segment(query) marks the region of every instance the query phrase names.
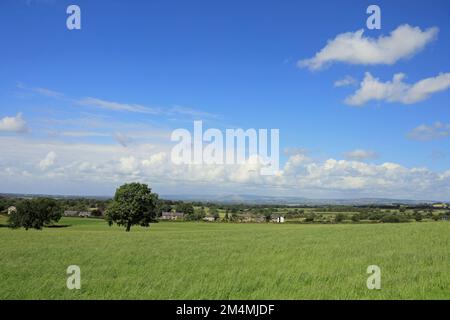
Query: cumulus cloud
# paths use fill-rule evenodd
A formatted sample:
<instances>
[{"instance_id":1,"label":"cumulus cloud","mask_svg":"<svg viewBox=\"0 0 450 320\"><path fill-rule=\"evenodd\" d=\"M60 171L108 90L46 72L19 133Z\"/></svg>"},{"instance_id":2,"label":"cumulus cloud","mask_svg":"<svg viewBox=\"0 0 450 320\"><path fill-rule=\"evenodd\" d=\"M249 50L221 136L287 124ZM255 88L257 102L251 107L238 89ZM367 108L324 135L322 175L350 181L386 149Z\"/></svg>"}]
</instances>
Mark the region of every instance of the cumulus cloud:
<instances>
[{"instance_id":1,"label":"cumulus cloud","mask_svg":"<svg viewBox=\"0 0 450 320\"><path fill-rule=\"evenodd\" d=\"M129 156L127 157L123 157L119 159L119 170L123 173L129 174L133 173L137 173L136 171L138 168L138 163L135 158L134 156Z\"/></svg>"},{"instance_id":2,"label":"cumulus cloud","mask_svg":"<svg viewBox=\"0 0 450 320\"><path fill-rule=\"evenodd\" d=\"M312 70L318 70L329 64L336 62L342 62L351 64L366 65L371 65L382 64L391 65L404 58L412 56L425 47L429 43L436 38L439 30L435 27L427 29L423 31L418 27L413 27L406 24L398 27L387 36L381 36L376 39L364 36L364 30L361 29L355 32L350 32L339 34L333 39L328 41L325 47L315 54L313 58L298 61L298 66L302 67L306 67Z\"/></svg>"},{"instance_id":3,"label":"cumulus cloud","mask_svg":"<svg viewBox=\"0 0 450 320\"><path fill-rule=\"evenodd\" d=\"M349 86L357 84L358 81L354 78L348 75L343 78L335 81L334 84L335 87L340 87Z\"/></svg>"},{"instance_id":4,"label":"cumulus cloud","mask_svg":"<svg viewBox=\"0 0 450 320\"><path fill-rule=\"evenodd\" d=\"M145 167L149 167L163 164L167 157L167 154L164 152L158 152L158 153L151 155L149 159L146 159L142 160L142 165Z\"/></svg>"},{"instance_id":5,"label":"cumulus cloud","mask_svg":"<svg viewBox=\"0 0 450 320\"><path fill-rule=\"evenodd\" d=\"M18 113L15 117L9 117L7 116L1 119L0 120L0 132L5 132L24 133L29 131L26 122L22 117L22 113Z\"/></svg>"},{"instance_id":6,"label":"cumulus cloud","mask_svg":"<svg viewBox=\"0 0 450 320\"><path fill-rule=\"evenodd\" d=\"M46 170L50 168L50 167L54 165L56 158L56 153L52 151L51 151L45 156L44 160L43 158L39 163L39 167L42 169L40 170Z\"/></svg>"},{"instance_id":7,"label":"cumulus cloud","mask_svg":"<svg viewBox=\"0 0 450 320\"><path fill-rule=\"evenodd\" d=\"M164 189L166 193L191 192L207 189L206 193L213 192L231 193L251 191L263 194L293 194L311 196L327 196L347 194L352 197L363 196L379 197L440 198L447 200L450 193L450 171L438 172L423 168L409 168L396 163L387 162L382 164L366 163L360 160L328 159L324 161L315 160L303 154L291 154L276 176L260 176L259 163L254 156L241 165L176 165L169 160L170 150L156 149L149 145L134 144L125 149L118 145L98 144L71 144L48 141L38 143L17 137L3 136L0 140L0 149L7 150L0 159L0 177L5 185L16 185L31 186L40 182L45 190L51 186L59 185L63 188L69 188L85 192L93 186L108 187L112 192L116 186L128 181L142 181L150 184L159 192ZM51 151L42 159L42 150L46 148ZM36 170L35 166L36 160L41 170ZM57 153L59 161L55 161Z\"/></svg>"},{"instance_id":8,"label":"cumulus cloud","mask_svg":"<svg viewBox=\"0 0 450 320\"><path fill-rule=\"evenodd\" d=\"M356 106L361 106L372 100L391 102L396 102L404 104L413 104L424 100L428 98L433 94L448 89L450 86L450 73L441 73L436 76L423 79L413 84L410 84L403 81L407 75L400 73L394 74L392 81L383 82L373 76L368 72L367 72L357 91L352 95L345 99L345 104Z\"/></svg>"},{"instance_id":9,"label":"cumulus cloud","mask_svg":"<svg viewBox=\"0 0 450 320\"><path fill-rule=\"evenodd\" d=\"M348 152L346 152L344 153L344 157L349 160L356 160L361 161L378 158L378 154L375 152L370 150L356 149Z\"/></svg>"},{"instance_id":10,"label":"cumulus cloud","mask_svg":"<svg viewBox=\"0 0 450 320\"><path fill-rule=\"evenodd\" d=\"M434 140L446 137L450 135L450 123L445 124L438 121L431 125L422 124L418 126L412 130L407 134L407 137L412 140L425 141Z\"/></svg>"}]
</instances>

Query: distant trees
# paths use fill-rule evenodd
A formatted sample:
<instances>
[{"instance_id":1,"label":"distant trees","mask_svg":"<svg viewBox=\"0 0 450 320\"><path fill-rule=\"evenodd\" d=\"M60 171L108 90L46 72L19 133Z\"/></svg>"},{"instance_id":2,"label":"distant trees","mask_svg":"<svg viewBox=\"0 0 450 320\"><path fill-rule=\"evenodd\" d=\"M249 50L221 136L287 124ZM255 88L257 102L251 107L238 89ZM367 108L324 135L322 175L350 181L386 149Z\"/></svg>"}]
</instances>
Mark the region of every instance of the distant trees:
<instances>
[{"instance_id":1,"label":"distant trees","mask_svg":"<svg viewBox=\"0 0 450 320\"><path fill-rule=\"evenodd\" d=\"M305 222L313 222L315 218L315 213L311 211L312 212L307 213L305 218Z\"/></svg>"},{"instance_id":2,"label":"distant trees","mask_svg":"<svg viewBox=\"0 0 450 320\"><path fill-rule=\"evenodd\" d=\"M414 219L417 221L421 221L422 219L422 215L421 213L417 211L414 216Z\"/></svg>"},{"instance_id":3,"label":"distant trees","mask_svg":"<svg viewBox=\"0 0 450 320\"><path fill-rule=\"evenodd\" d=\"M115 223L121 226L125 226L127 232L131 230L131 226L136 225L147 227L149 226L151 222L156 222L157 212L158 196L156 193L152 193L147 184L133 183L121 185L116 191L113 201L106 211L106 218L110 226Z\"/></svg>"},{"instance_id":4,"label":"distant trees","mask_svg":"<svg viewBox=\"0 0 450 320\"><path fill-rule=\"evenodd\" d=\"M215 221L219 220L220 217L218 209L216 207L212 207L209 212L210 214L211 215L212 215Z\"/></svg>"},{"instance_id":5,"label":"distant trees","mask_svg":"<svg viewBox=\"0 0 450 320\"><path fill-rule=\"evenodd\" d=\"M91 215L95 217L100 217L104 214L103 213L100 209L96 208L91 211Z\"/></svg>"},{"instance_id":6,"label":"distant trees","mask_svg":"<svg viewBox=\"0 0 450 320\"><path fill-rule=\"evenodd\" d=\"M394 223L407 222L408 220L407 218L401 215L397 214L387 214L383 216L380 221L386 223Z\"/></svg>"},{"instance_id":7,"label":"distant trees","mask_svg":"<svg viewBox=\"0 0 450 320\"><path fill-rule=\"evenodd\" d=\"M202 212L196 213L192 204L187 202L182 202L177 204L175 208L177 212L181 212L184 213L184 219L190 221L194 221L202 219Z\"/></svg>"},{"instance_id":8,"label":"distant trees","mask_svg":"<svg viewBox=\"0 0 450 320\"><path fill-rule=\"evenodd\" d=\"M338 222L342 222L345 218L345 215L341 213L337 213L339 214L336 214L335 218L335 222L340 223Z\"/></svg>"},{"instance_id":9,"label":"distant trees","mask_svg":"<svg viewBox=\"0 0 450 320\"><path fill-rule=\"evenodd\" d=\"M181 212L185 214L186 215L193 215L194 213L194 208L192 204L190 203L185 202L181 202L176 205L175 209L177 212Z\"/></svg>"},{"instance_id":10,"label":"distant trees","mask_svg":"<svg viewBox=\"0 0 450 320\"><path fill-rule=\"evenodd\" d=\"M59 221L62 215L62 211L58 202L50 198L36 198L21 201L17 205L16 210L11 213L8 220L8 223L11 228L18 228L22 227L26 229L32 228L40 230L46 225Z\"/></svg>"}]
</instances>

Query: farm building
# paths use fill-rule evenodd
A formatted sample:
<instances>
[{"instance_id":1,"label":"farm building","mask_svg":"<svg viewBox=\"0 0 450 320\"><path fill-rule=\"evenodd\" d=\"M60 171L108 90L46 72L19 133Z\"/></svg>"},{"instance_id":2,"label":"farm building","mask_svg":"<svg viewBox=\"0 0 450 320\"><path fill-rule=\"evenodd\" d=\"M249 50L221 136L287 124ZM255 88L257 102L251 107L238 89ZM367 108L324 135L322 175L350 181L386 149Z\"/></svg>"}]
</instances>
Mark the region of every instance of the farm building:
<instances>
[{"instance_id":1,"label":"farm building","mask_svg":"<svg viewBox=\"0 0 450 320\"><path fill-rule=\"evenodd\" d=\"M64 211L63 215L66 216L71 217L78 216L78 211L75 211L68 210Z\"/></svg>"},{"instance_id":2,"label":"farm building","mask_svg":"<svg viewBox=\"0 0 450 320\"><path fill-rule=\"evenodd\" d=\"M184 213L178 212L162 212L161 219L164 220L179 220L183 219L184 215Z\"/></svg>"},{"instance_id":3,"label":"farm building","mask_svg":"<svg viewBox=\"0 0 450 320\"><path fill-rule=\"evenodd\" d=\"M7 208L7 211L8 215L13 214L11 213L16 212L16 208L15 206L11 206Z\"/></svg>"},{"instance_id":4,"label":"farm building","mask_svg":"<svg viewBox=\"0 0 450 320\"><path fill-rule=\"evenodd\" d=\"M91 212L87 211L79 211L67 210L65 211L64 211L63 215L69 217L89 217L91 216Z\"/></svg>"},{"instance_id":5,"label":"farm building","mask_svg":"<svg viewBox=\"0 0 450 320\"><path fill-rule=\"evenodd\" d=\"M87 211L81 211L83 212L79 212L78 215L80 217L89 217L91 216L91 212Z\"/></svg>"},{"instance_id":6,"label":"farm building","mask_svg":"<svg viewBox=\"0 0 450 320\"><path fill-rule=\"evenodd\" d=\"M274 214L275 215L271 215L271 222L279 223L283 223L285 222L285 218L284 217L280 215Z\"/></svg>"}]
</instances>

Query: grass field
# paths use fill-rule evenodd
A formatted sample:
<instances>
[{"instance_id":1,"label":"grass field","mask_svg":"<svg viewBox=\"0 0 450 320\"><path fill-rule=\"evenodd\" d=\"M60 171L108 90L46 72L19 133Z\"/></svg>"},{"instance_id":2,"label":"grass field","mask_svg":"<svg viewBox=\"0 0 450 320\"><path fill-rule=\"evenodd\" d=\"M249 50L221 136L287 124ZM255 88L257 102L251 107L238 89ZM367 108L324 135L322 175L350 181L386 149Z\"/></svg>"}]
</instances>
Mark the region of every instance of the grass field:
<instances>
[{"instance_id":1,"label":"grass field","mask_svg":"<svg viewBox=\"0 0 450 320\"><path fill-rule=\"evenodd\" d=\"M450 222L439 222L388 224L321 225L196 223L157 223L147 229L136 227L128 233L117 227L110 227L102 220L76 218L63 218L59 223L71 226L60 228L47 228L42 231L11 230L4 227L0 228L0 299L383 299L450 299ZM73 264L81 267L82 290L67 290L66 285L66 267ZM373 264L380 266L382 274L381 290L368 290L366 286L366 268Z\"/></svg>"}]
</instances>

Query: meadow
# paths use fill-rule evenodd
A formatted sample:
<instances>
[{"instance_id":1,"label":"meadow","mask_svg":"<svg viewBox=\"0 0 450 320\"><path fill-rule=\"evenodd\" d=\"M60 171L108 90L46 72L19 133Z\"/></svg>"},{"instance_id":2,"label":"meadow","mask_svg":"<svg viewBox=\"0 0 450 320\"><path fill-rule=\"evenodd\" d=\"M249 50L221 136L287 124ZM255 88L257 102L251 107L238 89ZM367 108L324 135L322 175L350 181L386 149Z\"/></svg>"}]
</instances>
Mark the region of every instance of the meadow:
<instances>
[{"instance_id":1,"label":"meadow","mask_svg":"<svg viewBox=\"0 0 450 320\"><path fill-rule=\"evenodd\" d=\"M152 224L150 228L133 227L128 233L115 226L110 228L102 219L74 218L62 218L58 224L66 227L37 230L14 230L4 227L6 220L2 217L0 225L0 299L450 299L450 223L445 221L404 223L303 225L299 224L247 224L191 222L163 222ZM66 267L77 264L81 269L81 290L68 290L66 286ZM381 268L381 290L370 290L366 288L367 266L376 264Z\"/></svg>"}]
</instances>

